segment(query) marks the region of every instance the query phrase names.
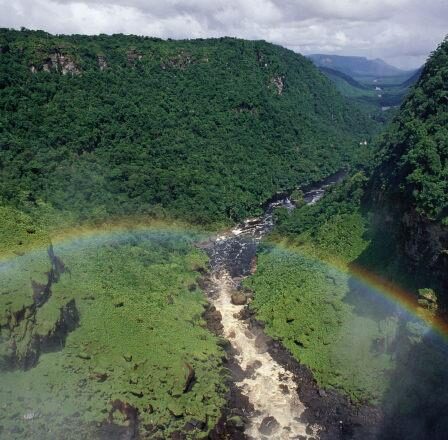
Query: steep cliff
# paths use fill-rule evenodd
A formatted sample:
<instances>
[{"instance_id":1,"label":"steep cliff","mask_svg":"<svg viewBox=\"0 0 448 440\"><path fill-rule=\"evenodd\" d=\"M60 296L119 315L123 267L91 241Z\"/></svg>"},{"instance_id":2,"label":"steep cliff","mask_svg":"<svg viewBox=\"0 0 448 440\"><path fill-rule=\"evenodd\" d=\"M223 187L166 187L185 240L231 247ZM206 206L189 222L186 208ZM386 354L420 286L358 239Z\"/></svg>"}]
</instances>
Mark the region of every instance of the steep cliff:
<instances>
[{"instance_id":1,"label":"steep cliff","mask_svg":"<svg viewBox=\"0 0 448 440\"><path fill-rule=\"evenodd\" d=\"M18 368L26 370L35 366L43 352L63 349L67 335L78 326L79 316L75 300L64 292L54 293L54 286L70 271L55 253L44 232L34 225L30 218L15 210L7 208L0 208L0 217L2 221L0 228L0 235L3 245L2 254L11 251L16 255L0 263L2 275L0 282L0 370L9 370ZM14 230L9 228L14 224ZM30 253L30 248L34 248Z\"/></svg>"},{"instance_id":2,"label":"steep cliff","mask_svg":"<svg viewBox=\"0 0 448 440\"><path fill-rule=\"evenodd\" d=\"M397 250L406 256L411 264L420 270L429 272L442 283L445 290L448 286L446 276L448 268L448 41L444 41L432 55L424 68L419 80L404 103L398 115L384 136L381 145L379 163L374 172L370 185L370 196L373 201L373 208L377 215L377 223L386 229L393 230L396 234L398 242Z\"/></svg>"}]
</instances>

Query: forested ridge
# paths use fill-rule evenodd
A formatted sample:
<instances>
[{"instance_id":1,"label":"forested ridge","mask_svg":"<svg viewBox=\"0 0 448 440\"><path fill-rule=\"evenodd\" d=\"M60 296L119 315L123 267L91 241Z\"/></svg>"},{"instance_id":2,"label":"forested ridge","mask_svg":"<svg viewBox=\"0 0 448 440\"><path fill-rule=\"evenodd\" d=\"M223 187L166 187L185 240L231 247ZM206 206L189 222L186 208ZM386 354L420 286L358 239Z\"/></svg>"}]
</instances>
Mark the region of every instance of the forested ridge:
<instances>
[{"instance_id":1,"label":"forested ridge","mask_svg":"<svg viewBox=\"0 0 448 440\"><path fill-rule=\"evenodd\" d=\"M413 208L426 218L448 224L448 89L448 41L444 41L434 53L422 71L420 78L384 136L379 149L378 166L375 171L373 182L375 186L374 190L408 209Z\"/></svg>"},{"instance_id":2,"label":"forested ridge","mask_svg":"<svg viewBox=\"0 0 448 440\"><path fill-rule=\"evenodd\" d=\"M341 97L330 82L304 57L286 49L261 41L246 41L229 38L183 41L165 41L153 38L118 35L110 36L55 36L39 31L15 31L3 29L0 33L1 60L0 77L1 139L1 196L3 201L21 207L44 202L59 210L75 212L80 218L140 213L181 217L191 221L206 223L239 219L259 211L262 203L276 192L317 180L343 167L367 160L369 148L358 143L370 138L377 126L368 116Z\"/></svg>"},{"instance_id":3,"label":"forested ridge","mask_svg":"<svg viewBox=\"0 0 448 440\"><path fill-rule=\"evenodd\" d=\"M257 292L252 306L259 317L265 321L268 333L281 340L302 362L311 366L319 383L349 392L354 400L374 400L383 412L383 423L375 438L400 439L444 438L448 421L444 412L448 399L445 341L438 340L431 331L432 319L446 315L448 301L447 268L448 231L447 226L448 162L447 123L448 42L444 41L430 57L417 84L413 87L396 116L379 141L375 160L329 191L319 203L301 207L289 213L284 210L277 211L277 226L269 242L259 255L257 272L248 283ZM401 290L413 305L410 312L403 312L394 290L388 290L388 285ZM373 288L366 278L359 276L359 267L366 274L381 278L385 287ZM421 324L423 315L429 323Z\"/></svg>"}]
</instances>

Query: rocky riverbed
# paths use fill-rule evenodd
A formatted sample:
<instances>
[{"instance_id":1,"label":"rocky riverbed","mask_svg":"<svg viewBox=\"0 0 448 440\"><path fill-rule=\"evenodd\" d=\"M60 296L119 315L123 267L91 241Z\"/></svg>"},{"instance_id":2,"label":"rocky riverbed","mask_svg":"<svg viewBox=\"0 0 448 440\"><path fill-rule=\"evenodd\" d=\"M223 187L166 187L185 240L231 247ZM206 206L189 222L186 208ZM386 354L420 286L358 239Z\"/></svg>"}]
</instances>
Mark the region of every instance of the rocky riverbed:
<instances>
[{"instance_id":1,"label":"rocky riverbed","mask_svg":"<svg viewBox=\"0 0 448 440\"><path fill-rule=\"evenodd\" d=\"M273 229L273 212L277 206L292 210L294 206L289 197L285 196L269 203L263 216L246 220L235 228L220 235L203 245L210 258L211 271L204 284L205 289L210 301L210 307L206 314L210 329L227 340L228 367L231 372L229 403L221 421L212 434L211 438L254 439L298 439L375 438L376 427L381 416L375 408L366 406L362 408L355 407L343 396L336 392L323 390L318 387L309 369L297 362L281 344L265 335L262 326L251 313L248 305L253 294L242 286L241 281L256 270L256 255L257 247L263 236ZM334 180L330 179L304 193L306 203L316 203L323 195L327 187L339 179L340 174Z\"/></svg>"}]
</instances>

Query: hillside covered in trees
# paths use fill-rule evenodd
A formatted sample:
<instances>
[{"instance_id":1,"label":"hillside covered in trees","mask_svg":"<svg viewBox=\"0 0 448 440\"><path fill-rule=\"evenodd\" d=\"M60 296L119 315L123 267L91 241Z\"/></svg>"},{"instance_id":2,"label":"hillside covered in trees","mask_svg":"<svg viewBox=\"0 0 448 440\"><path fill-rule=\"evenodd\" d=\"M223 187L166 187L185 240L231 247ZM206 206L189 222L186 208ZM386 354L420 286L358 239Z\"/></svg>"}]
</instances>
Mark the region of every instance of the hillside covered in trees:
<instances>
[{"instance_id":1,"label":"hillside covered in trees","mask_svg":"<svg viewBox=\"0 0 448 440\"><path fill-rule=\"evenodd\" d=\"M370 139L377 126L368 116L342 98L330 82L305 58L289 50L260 41L246 41L228 38L184 41L163 41L158 39L119 35L109 36L55 36L39 31L12 31L4 29L0 31L1 64L0 70L1 146L1 197L4 202L22 207L44 201L59 210L69 211L83 218L137 213L174 216L201 223L239 219L259 211L262 203L277 191L318 180L339 169L366 160L369 148L359 142Z\"/></svg>"},{"instance_id":2,"label":"hillside covered in trees","mask_svg":"<svg viewBox=\"0 0 448 440\"><path fill-rule=\"evenodd\" d=\"M448 229L447 221L448 149L446 128L448 113L448 42L444 41L432 55L423 70L421 77L401 107L399 112L382 137L375 162L349 177L342 183L328 192L321 202L289 212L277 212L277 226L270 243L260 254L257 272L248 284L257 292L252 308L266 322L269 333L280 340L303 362L311 366L321 384L348 391L355 400L373 399L383 411L383 426L374 438L444 439L448 423L444 409L448 403L446 333L437 329L437 319L445 317L448 305L447 269ZM278 286L273 295L272 285Z\"/></svg>"}]
</instances>

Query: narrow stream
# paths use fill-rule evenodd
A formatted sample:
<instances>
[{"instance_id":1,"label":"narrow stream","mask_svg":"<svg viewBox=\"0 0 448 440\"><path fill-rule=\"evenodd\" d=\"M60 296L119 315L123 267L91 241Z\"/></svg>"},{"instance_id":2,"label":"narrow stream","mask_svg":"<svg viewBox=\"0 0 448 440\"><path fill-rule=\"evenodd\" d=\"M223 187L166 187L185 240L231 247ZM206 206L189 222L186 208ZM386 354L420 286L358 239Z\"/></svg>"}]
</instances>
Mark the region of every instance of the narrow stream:
<instances>
[{"instance_id":1,"label":"narrow stream","mask_svg":"<svg viewBox=\"0 0 448 440\"><path fill-rule=\"evenodd\" d=\"M212 304L222 316L223 336L229 340L235 353L235 360L245 375L236 385L243 395L247 397L254 409L249 416L245 431L246 436L251 439L305 439L318 438L319 425L308 426L301 418L305 408L299 398L293 373L287 370L274 360L268 352L265 335L261 330L252 328L242 316L246 301L241 285L242 280L255 271L255 260L258 243L274 227L273 212L276 207L283 207L291 211L295 207L289 198L286 196L269 204L265 212L261 217L248 219L230 231L217 237L208 249L212 271L210 285L207 292ZM313 204L323 197L326 188L342 179L344 175L338 173L314 187L309 188L304 197L306 203Z\"/></svg>"}]
</instances>

